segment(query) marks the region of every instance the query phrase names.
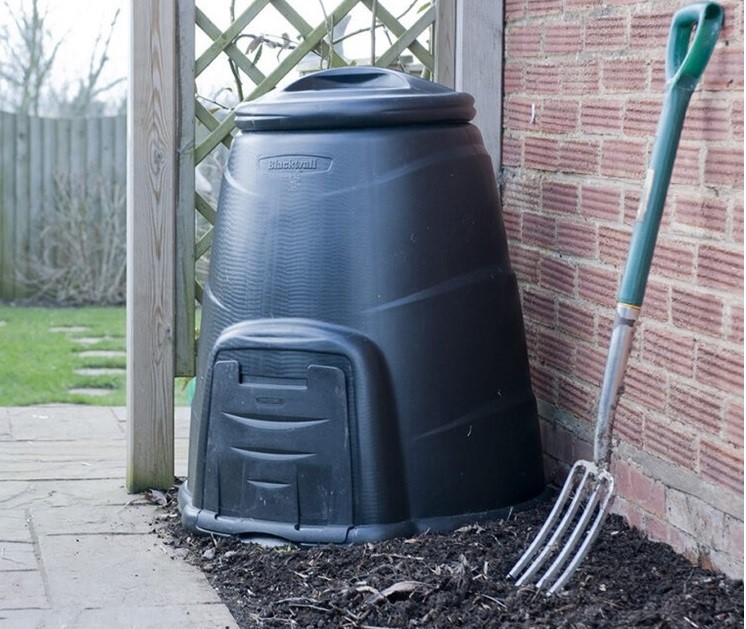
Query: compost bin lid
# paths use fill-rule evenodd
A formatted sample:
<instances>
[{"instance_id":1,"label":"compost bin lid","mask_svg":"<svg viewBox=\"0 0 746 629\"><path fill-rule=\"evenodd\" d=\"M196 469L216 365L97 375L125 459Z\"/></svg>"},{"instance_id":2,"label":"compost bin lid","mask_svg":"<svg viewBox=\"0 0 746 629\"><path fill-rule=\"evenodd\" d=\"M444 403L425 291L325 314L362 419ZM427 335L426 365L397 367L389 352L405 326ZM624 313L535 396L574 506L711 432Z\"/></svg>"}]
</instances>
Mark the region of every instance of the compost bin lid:
<instances>
[{"instance_id":1,"label":"compost bin lid","mask_svg":"<svg viewBox=\"0 0 746 629\"><path fill-rule=\"evenodd\" d=\"M236 125L243 131L291 130L354 128L423 124L468 122L475 116L474 98L468 94L454 91L442 85L400 72L377 67L349 67L323 71L305 76L281 89L240 106L236 110Z\"/></svg>"}]
</instances>

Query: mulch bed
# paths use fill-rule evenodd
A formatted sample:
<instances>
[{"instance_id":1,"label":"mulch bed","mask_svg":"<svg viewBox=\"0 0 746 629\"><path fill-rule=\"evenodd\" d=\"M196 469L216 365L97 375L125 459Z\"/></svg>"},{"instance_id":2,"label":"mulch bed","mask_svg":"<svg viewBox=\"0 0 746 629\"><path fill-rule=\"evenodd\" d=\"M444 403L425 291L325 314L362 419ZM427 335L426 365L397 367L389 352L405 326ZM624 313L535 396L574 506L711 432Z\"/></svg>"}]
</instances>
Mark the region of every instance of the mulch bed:
<instances>
[{"instance_id":1,"label":"mulch bed","mask_svg":"<svg viewBox=\"0 0 746 629\"><path fill-rule=\"evenodd\" d=\"M563 592L551 598L537 593L531 588L518 588L504 577L542 524L552 504L499 521L468 525L450 534L423 534L411 539L395 539L379 543L351 546L326 545L307 548L269 548L225 538L196 536L181 527L173 493L150 492L149 498L164 505L154 528L162 540L203 571L241 627L576 627L744 627L744 583L694 566L666 545L648 541L616 516L609 517L592 551Z\"/></svg>"}]
</instances>

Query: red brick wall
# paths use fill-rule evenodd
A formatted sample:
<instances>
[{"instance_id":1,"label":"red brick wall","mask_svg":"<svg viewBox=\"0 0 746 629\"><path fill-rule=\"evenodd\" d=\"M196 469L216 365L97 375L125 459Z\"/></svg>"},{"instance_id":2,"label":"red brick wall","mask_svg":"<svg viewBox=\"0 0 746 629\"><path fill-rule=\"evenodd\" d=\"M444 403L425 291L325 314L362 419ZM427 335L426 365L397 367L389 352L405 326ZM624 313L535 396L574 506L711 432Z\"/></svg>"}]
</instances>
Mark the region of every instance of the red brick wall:
<instances>
[{"instance_id":1,"label":"red brick wall","mask_svg":"<svg viewBox=\"0 0 746 629\"><path fill-rule=\"evenodd\" d=\"M624 0L506 0L504 101L503 202L512 260L520 280L535 392L539 398L548 473L559 481L574 458L591 456L590 441L618 285L663 95L665 47L671 17L683 2ZM613 470L620 486L615 508L633 524L698 561L736 575L743 572L743 146L743 6L739 0L727 0L725 29L689 108L622 399L614 428L618 439Z\"/></svg>"}]
</instances>

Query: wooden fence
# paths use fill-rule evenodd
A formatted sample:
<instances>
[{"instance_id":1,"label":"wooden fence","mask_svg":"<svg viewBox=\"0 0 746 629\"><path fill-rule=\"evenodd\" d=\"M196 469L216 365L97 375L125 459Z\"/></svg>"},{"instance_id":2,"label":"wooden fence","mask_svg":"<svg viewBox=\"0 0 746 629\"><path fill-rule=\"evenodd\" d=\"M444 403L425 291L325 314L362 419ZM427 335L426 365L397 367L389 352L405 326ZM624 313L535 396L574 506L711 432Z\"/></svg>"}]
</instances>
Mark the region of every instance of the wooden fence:
<instances>
[{"instance_id":1,"label":"wooden fence","mask_svg":"<svg viewBox=\"0 0 746 629\"><path fill-rule=\"evenodd\" d=\"M27 276L27 265L36 253L40 225L53 210L56 183L61 180L78 185L99 185L101 181L124 188L126 175L126 116L66 119L43 118L0 112L0 299L11 300L26 296L25 288L18 278Z\"/></svg>"}]
</instances>

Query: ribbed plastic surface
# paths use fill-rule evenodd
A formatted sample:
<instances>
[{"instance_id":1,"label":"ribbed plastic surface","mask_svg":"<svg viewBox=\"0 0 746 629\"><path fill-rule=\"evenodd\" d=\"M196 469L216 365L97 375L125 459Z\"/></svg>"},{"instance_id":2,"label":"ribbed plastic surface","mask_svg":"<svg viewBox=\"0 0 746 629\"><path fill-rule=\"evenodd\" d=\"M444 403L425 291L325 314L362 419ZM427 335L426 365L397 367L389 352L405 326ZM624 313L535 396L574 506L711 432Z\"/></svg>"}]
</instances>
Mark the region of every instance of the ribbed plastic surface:
<instances>
[{"instance_id":1,"label":"ribbed plastic surface","mask_svg":"<svg viewBox=\"0 0 746 629\"><path fill-rule=\"evenodd\" d=\"M447 123L439 119L428 124L243 132L235 138L224 177L201 325L197 389L193 406L189 480L181 495L187 525L227 533L276 535L298 541L361 541L433 528L447 529L480 515L497 515L537 497L544 485L536 406L530 384L526 347L516 279L510 266L493 171L477 128L466 122ZM313 401L319 443L291 425L290 392ZM339 379L334 404L319 401L318 369L334 368ZM258 446L252 435L252 417L280 438ZM230 401L231 424L220 428L227 397ZM336 439L337 462L321 445ZM274 515L264 507L269 495L278 498ZM329 494L329 500L318 502L307 493ZM256 459L265 455L259 475ZM337 502L345 494L349 509ZM309 484L308 478L329 480ZM260 383L266 394L255 393Z\"/></svg>"}]
</instances>

